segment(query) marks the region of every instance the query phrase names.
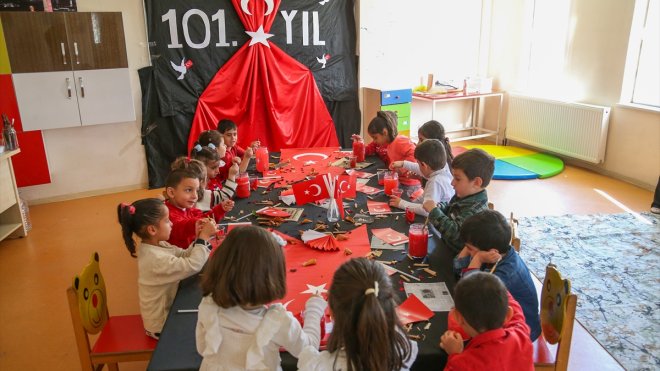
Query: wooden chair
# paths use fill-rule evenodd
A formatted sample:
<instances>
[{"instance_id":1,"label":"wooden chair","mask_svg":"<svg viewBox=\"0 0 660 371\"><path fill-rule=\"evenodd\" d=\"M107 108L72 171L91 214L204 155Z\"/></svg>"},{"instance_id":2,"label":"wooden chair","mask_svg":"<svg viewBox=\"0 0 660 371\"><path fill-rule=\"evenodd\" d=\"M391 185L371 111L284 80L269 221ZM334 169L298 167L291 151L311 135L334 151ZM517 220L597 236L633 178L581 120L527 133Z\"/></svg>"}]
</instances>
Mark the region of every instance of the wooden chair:
<instances>
[{"instance_id":1,"label":"wooden chair","mask_svg":"<svg viewBox=\"0 0 660 371\"><path fill-rule=\"evenodd\" d=\"M553 370L562 371L567 370L574 325L577 299L577 295L570 293L570 281L562 278L554 265L550 264L546 267L546 274L541 295L541 320L542 334L534 343L534 364L535 370ZM558 344L549 348L548 344Z\"/></svg>"},{"instance_id":2,"label":"wooden chair","mask_svg":"<svg viewBox=\"0 0 660 371\"><path fill-rule=\"evenodd\" d=\"M518 253L520 251L521 241L519 237L517 235L518 221L514 216L512 211L509 218L509 222L511 229L511 244Z\"/></svg>"},{"instance_id":3,"label":"wooden chair","mask_svg":"<svg viewBox=\"0 0 660 371\"><path fill-rule=\"evenodd\" d=\"M82 370L101 370L106 363L110 370L118 370L118 362L149 361L157 342L146 335L140 315L130 315L110 317L107 307L105 284L99 268L99 255L95 251L89 264L84 268L80 275L75 276L72 286L66 290ZM93 347L90 347L89 334L100 333Z\"/></svg>"}]
</instances>

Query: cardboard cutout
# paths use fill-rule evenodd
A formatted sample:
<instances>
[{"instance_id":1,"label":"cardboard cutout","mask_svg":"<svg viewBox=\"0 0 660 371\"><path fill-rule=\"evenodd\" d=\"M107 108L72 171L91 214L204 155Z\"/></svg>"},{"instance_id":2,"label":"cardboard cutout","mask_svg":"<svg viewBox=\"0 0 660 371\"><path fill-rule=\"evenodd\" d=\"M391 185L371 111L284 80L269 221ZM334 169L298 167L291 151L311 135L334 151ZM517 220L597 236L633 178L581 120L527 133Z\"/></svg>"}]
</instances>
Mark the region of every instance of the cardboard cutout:
<instances>
[{"instance_id":1,"label":"cardboard cutout","mask_svg":"<svg viewBox=\"0 0 660 371\"><path fill-rule=\"evenodd\" d=\"M562 327L566 309L566 297L570 294L571 288L571 282L567 279L564 280L554 264L547 264L545 278L541 299L541 325L543 334L548 343L555 344L560 340Z\"/></svg>"},{"instance_id":2,"label":"cardboard cutout","mask_svg":"<svg viewBox=\"0 0 660 371\"><path fill-rule=\"evenodd\" d=\"M73 282L73 287L77 294L81 319L84 327L87 332L93 334L100 332L108 318L105 283L100 271L99 260L99 254L94 252L88 265L84 267L80 274L75 276Z\"/></svg>"}]
</instances>

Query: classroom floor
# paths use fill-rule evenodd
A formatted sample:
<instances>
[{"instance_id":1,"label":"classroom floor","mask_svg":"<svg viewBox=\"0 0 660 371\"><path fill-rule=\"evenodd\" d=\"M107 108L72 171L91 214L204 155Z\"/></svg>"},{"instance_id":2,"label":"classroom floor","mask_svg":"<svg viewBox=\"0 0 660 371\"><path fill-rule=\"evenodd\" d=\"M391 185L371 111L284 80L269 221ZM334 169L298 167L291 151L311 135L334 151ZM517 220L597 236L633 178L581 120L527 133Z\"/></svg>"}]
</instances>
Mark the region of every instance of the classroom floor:
<instances>
[{"instance_id":1,"label":"classroom floor","mask_svg":"<svg viewBox=\"0 0 660 371\"><path fill-rule=\"evenodd\" d=\"M99 251L101 258L101 267L108 291L108 301L111 314L138 314L136 262L129 254L123 244L116 218L116 204L161 194L160 190L137 190L127 192L34 206L30 208L32 230L27 237L0 242L0 343L0 370L26 370L30 369L75 370L80 368L65 292L73 277L88 261L93 251ZM550 179L517 181L493 181L488 187L489 197L496 209L508 216L511 211L517 217L541 215L611 213L648 211L653 197L650 191L582 169L568 166L564 172ZM120 366L122 370L145 370L146 363L127 363Z\"/></svg>"}]
</instances>

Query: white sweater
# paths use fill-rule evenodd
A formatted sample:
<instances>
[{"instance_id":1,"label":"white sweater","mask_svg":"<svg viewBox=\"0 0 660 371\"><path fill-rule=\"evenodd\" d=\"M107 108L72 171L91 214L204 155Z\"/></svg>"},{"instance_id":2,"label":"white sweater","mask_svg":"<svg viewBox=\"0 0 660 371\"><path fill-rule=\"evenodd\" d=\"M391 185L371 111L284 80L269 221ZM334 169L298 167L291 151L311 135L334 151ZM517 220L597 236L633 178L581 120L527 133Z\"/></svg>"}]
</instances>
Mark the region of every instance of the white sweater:
<instances>
[{"instance_id":1,"label":"white sweater","mask_svg":"<svg viewBox=\"0 0 660 371\"><path fill-rule=\"evenodd\" d=\"M163 241L157 246L141 243L137 249L138 272L138 291L141 315L145 329L153 333L160 333L177 291L179 281L200 271L208 259L209 251L205 245L197 244L186 250L180 248Z\"/></svg>"},{"instance_id":2,"label":"white sweater","mask_svg":"<svg viewBox=\"0 0 660 371\"><path fill-rule=\"evenodd\" d=\"M200 370L281 370L279 348L283 347L296 358L305 346L318 347L320 343L320 321L327 304L322 298L314 296L307 301L304 316L304 327L301 328L299 321L279 303L254 310L245 310L237 306L225 309L217 305L210 295L203 298L199 306L198 320L196 330L196 339L197 351L204 357Z\"/></svg>"},{"instance_id":3,"label":"white sweater","mask_svg":"<svg viewBox=\"0 0 660 371\"><path fill-rule=\"evenodd\" d=\"M413 209L416 214L426 216L429 214L421 207L423 202L430 199L436 202L448 202L454 196L455 191L451 185L453 176L447 164L443 169L435 171L428 177L424 190L422 203L418 203L401 200L401 201L398 207L404 209L409 207ZM422 176L418 163L409 161L404 161L404 168L417 174Z\"/></svg>"},{"instance_id":4,"label":"white sweater","mask_svg":"<svg viewBox=\"0 0 660 371\"><path fill-rule=\"evenodd\" d=\"M325 351L319 352L315 347L307 346L302 352L299 357L298 366L299 371L343 371L347 370L347 362L345 354L343 351L339 351L332 353ZM418 349L417 342L409 340L411 351L410 356L401 369L401 371L407 371L411 366L417 357Z\"/></svg>"}]
</instances>

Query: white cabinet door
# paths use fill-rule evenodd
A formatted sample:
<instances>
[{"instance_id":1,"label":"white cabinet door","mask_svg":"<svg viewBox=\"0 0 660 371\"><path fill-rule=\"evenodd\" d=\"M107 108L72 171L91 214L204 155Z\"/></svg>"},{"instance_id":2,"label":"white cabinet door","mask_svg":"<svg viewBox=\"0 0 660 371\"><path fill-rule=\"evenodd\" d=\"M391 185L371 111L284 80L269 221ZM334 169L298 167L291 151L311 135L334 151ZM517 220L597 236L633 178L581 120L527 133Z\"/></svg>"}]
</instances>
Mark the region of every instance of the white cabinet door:
<instances>
[{"instance_id":1,"label":"white cabinet door","mask_svg":"<svg viewBox=\"0 0 660 371\"><path fill-rule=\"evenodd\" d=\"M67 70L60 72L28 73L12 74L13 82L24 131L80 126L81 124L73 73Z\"/></svg>"},{"instance_id":2,"label":"white cabinet door","mask_svg":"<svg viewBox=\"0 0 660 371\"><path fill-rule=\"evenodd\" d=\"M130 82L129 72L127 68L120 69L110 69L75 71L74 73L82 125L92 125L108 123L127 122L135 121L135 113Z\"/></svg>"}]
</instances>

